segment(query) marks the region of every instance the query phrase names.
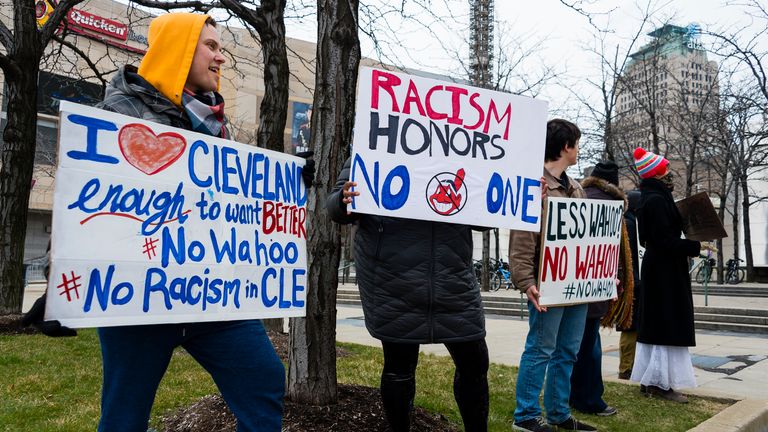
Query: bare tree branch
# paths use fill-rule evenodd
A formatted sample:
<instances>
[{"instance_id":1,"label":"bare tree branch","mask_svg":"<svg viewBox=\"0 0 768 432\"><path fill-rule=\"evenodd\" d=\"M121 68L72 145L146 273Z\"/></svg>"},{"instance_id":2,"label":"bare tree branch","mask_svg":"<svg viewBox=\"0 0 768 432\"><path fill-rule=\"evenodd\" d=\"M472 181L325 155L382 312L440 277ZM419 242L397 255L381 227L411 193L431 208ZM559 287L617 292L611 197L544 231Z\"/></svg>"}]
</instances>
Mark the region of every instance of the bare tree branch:
<instances>
[{"instance_id":1,"label":"bare tree branch","mask_svg":"<svg viewBox=\"0 0 768 432\"><path fill-rule=\"evenodd\" d=\"M13 45L13 34L3 21L0 21L0 42L5 48L7 52L12 51Z\"/></svg>"},{"instance_id":2,"label":"bare tree branch","mask_svg":"<svg viewBox=\"0 0 768 432\"><path fill-rule=\"evenodd\" d=\"M178 0L170 1L148 0L130 0L134 3L150 8L166 10L189 9L201 12L206 13L213 9L219 8L221 7L221 3L217 1L212 2L198 1L176 1Z\"/></svg>"},{"instance_id":3,"label":"bare tree branch","mask_svg":"<svg viewBox=\"0 0 768 432\"><path fill-rule=\"evenodd\" d=\"M47 46L55 32L57 31L60 25L65 19L67 15L74 6L82 2L84 0L63 0L54 8L52 13L40 31L39 34L40 52Z\"/></svg>"},{"instance_id":4,"label":"bare tree branch","mask_svg":"<svg viewBox=\"0 0 768 432\"><path fill-rule=\"evenodd\" d=\"M17 64L11 60L8 56L4 54L0 54L0 68L7 77L12 77L17 76L22 73Z\"/></svg>"},{"instance_id":5,"label":"bare tree branch","mask_svg":"<svg viewBox=\"0 0 768 432\"><path fill-rule=\"evenodd\" d=\"M95 76L100 80L103 86L107 86L107 80L103 77L115 70L104 72L100 71L98 67L91 59L89 55L72 43L59 36L55 35L54 34L53 39L54 40L63 46L65 46L70 49L78 55L81 59L85 61L89 68L93 71Z\"/></svg>"}]
</instances>

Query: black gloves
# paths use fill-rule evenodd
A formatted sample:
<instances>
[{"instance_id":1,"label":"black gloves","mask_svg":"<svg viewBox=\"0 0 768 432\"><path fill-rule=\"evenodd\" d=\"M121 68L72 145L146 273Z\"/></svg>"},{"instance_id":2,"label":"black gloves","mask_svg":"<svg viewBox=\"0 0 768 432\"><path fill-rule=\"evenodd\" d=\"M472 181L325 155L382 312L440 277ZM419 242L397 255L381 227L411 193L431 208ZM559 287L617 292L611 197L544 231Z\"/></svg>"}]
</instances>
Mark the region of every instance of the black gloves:
<instances>
[{"instance_id":1,"label":"black gloves","mask_svg":"<svg viewBox=\"0 0 768 432\"><path fill-rule=\"evenodd\" d=\"M314 182L315 172L315 162L312 158L314 151L307 151L305 152L299 152L294 156L301 157L306 159L306 163L302 170L302 177L305 185L308 189L312 187Z\"/></svg>"},{"instance_id":2,"label":"black gloves","mask_svg":"<svg viewBox=\"0 0 768 432\"><path fill-rule=\"evenodd\" d=\"M32 325L46 335L53 337L59 337L76 336L77 334L76 330L63 326L62 326L60 322L55 320L51 321L44 321L44 315L46 299L46 294L36 300L29 312L24 315L21 322L24 327Z\"/></svg>"}]
</instances>

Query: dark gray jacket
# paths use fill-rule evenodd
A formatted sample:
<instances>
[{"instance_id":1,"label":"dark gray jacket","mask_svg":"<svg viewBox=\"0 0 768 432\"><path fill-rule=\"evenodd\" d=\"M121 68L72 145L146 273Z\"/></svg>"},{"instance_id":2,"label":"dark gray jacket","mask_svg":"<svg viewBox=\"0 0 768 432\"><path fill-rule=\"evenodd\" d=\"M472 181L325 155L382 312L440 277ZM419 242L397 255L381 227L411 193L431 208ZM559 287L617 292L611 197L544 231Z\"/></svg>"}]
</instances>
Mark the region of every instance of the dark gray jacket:
<instances>
[{"instance_id":1,"label":"dark gray jacket","mask_svg":"<svg viewBox=\"0 0 768 432\"><path fill-rule=\"evenodd\" d=\"M137 73L137 67L126 65L120 69L112 79L106 89L104 100L96 106L98 108L137 118L187 130L193 130L192 124L184 110L177 106ZM230 137L229 131L226 131L225 136Z\"/></svg>"},{"instance_id":2,"label":"dark gray jacket","mask_svg":"<svg viewBox=\"0 0 768 432\"><path fill-rule=\"evenodd\" d=\"M387 342L410 343L440 343L478 340L485 336L484 317L479 287L472 266L472 234L470 226L361 214L347 215L341 191L350 174L350 159L345 162L334 188L327 200L326 207L333 221L344 224L356 222L358 226L355 239L355 264L367 329L373 337Z\"/></svg>"}]
</instances>

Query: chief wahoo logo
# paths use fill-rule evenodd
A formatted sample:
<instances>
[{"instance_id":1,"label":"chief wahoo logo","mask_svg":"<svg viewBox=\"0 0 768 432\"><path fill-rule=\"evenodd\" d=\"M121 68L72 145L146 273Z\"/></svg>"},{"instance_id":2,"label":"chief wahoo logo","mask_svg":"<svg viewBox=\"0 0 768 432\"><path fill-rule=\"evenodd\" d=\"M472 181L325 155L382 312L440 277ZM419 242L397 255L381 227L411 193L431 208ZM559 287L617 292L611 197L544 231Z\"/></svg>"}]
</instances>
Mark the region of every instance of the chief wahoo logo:
<instances>
[{"instance_id":1,"label":"chief wahoo logo","mask_svg":"<svg viewBox=\"0 0 768 432\"><path fill-rule=\"evenodd\" d=\"M466 203L466 199L468 194L466 185L464 181L465 176L465 172L462 167L456 173L444 172L438 174L433 177L428 184L426 190L426 196L428 204L433 211L443 216L450 216L456 214L461 211Z\"/></svg>"}]
</instances>

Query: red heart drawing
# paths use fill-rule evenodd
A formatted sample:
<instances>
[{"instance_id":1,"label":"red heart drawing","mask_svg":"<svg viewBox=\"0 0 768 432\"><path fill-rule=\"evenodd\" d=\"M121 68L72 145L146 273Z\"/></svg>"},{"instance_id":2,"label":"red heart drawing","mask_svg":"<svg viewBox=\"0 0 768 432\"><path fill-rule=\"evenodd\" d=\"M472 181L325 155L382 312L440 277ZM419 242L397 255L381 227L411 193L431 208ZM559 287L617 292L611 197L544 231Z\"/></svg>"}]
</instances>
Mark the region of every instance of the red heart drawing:
<instances>
[{"instance_id":1,"label":"red heart drawing","mask_svg":"<svg viewBox=\"0 0 768 432\"><path fill-rule=\"evenodd\" d=\"M180 134L172 132L162 133L157 135L148 127L142 124L127 124L121 128L118 137L120 149L126 161L134 167L148 175L153 175L167 168L182 156L186 146L186 141Z\"/></svg>"}]
</instances>

